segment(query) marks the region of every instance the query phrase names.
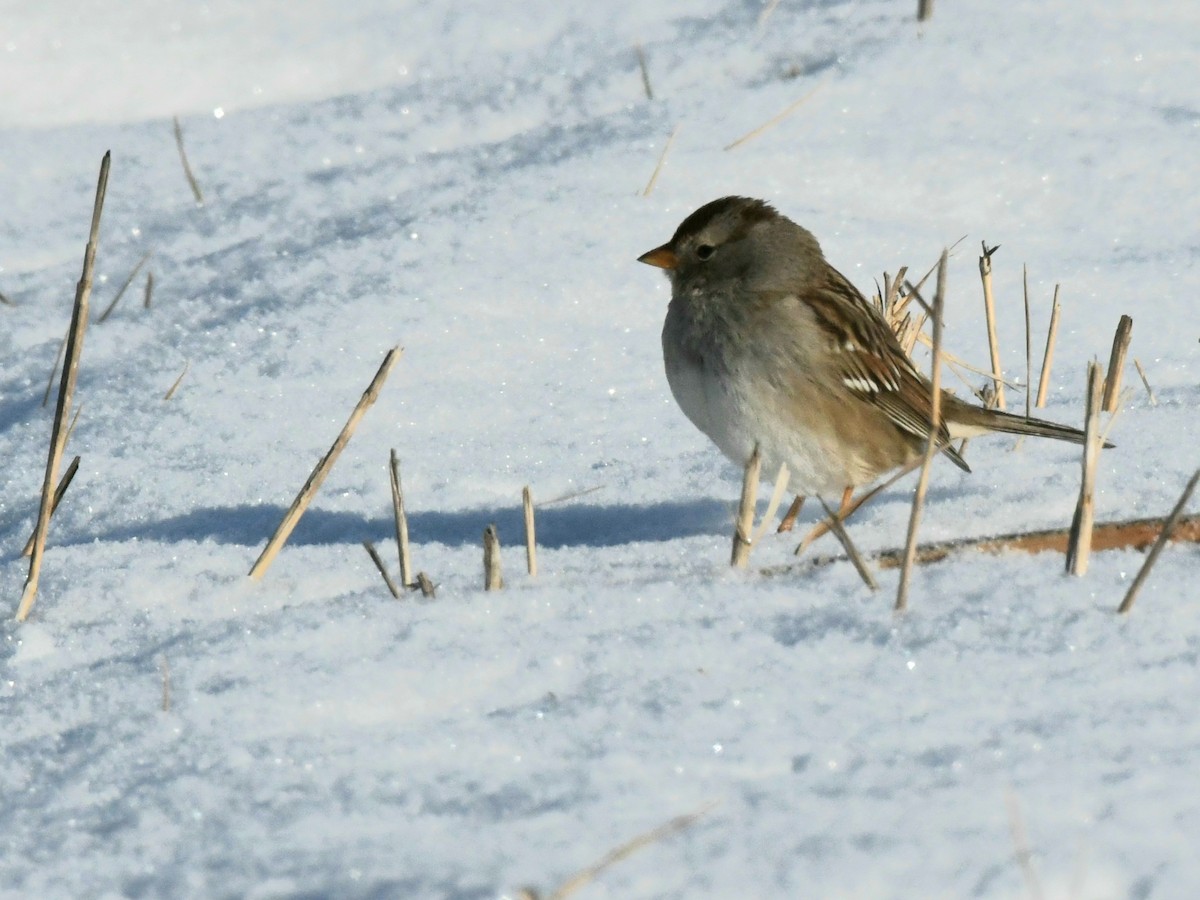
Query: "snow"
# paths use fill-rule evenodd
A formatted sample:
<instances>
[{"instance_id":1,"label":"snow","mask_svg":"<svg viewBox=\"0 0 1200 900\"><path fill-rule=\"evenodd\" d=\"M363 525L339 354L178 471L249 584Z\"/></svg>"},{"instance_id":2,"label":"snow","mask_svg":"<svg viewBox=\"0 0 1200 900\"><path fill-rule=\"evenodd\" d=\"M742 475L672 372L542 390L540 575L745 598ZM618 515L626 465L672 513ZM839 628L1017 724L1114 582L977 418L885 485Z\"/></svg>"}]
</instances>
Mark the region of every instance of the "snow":
<instances>
[{"instance_id":1,"label":"snow","mask_svg":"<svg viewBox=\"0 0 1200 900\"><path fill-rule=\"evenodd\" d=\"M909 2L782 2L760 26L760 2L562 3L73 3L9 4L0 36L0 198L0 359L0 535L5 589L15 610L28 565L16 555L33 527L52 413L40 401L70 314L101 154L114 152L92 304L98 314L144 253L157 287L144 310L139 278L108 321L89 326L79 375L78 475L52 524L38 601L29 622L3 625L0 890L8 897L512 897L525 884L545 892L639 833L715 802L698 822L606 870L580 897L1028 897L1007 810L1015 803L1047 897L1189 897L1200 874L1192 837L1200 832L1196 547L1168 547L1127 620L1112 614L1143 557L1132 550L1094 554L1086 578L1065 577L1059 556L959 556L916 573L907 616L893 617L894 572L870 595L848 563L813 569L791 557L794 538L767 537L743 574L726 567L739 476L674 407L663 375L658 335L669 289L659 273L634 262L700 203L731 192L765 197L820 236L828 258L863 289L903 264L922 273L952 243L947 347L974 362L987 359L976 260L980 239L1002 247L993 260L1006 376L1025 380L1021 264L1029 266L1036 367L1055 283L1064 306L1047 417L1079 421L1087 359L1106 356L1119 315L1134 316L1133 346L1160 400L1152 407L1135 378L1099 471L1098 520L1165 514L1200 461L1194 280L1197 270L1200 7L1172 1L943 4L918 28ZM923 540L1067 525L1077 492L1078 451L1056 443L973 440L970 475L938 466L922 525ZM294 535L260 583L245 573L392 345L405 353ZM438 583L437 600L391 599L360 543L371 539L395 571L386 462L392 446L401 456L415 563ZM898 545L907 521L911 482L904 482L850 523L864 551ZM539 510L540 576L523 573L519 489L529 483L538 502L599 488ZM493 521L504 543L505 591L483 593L480 536ZM194 206L171 135L176 114L207 204ZM731 152L722 148L816 88L788 119ZM680 129L652 196L640 195L675 125ZM645 99L634 44L643 44L655 98Z\"/></svg>"}]
</instances>

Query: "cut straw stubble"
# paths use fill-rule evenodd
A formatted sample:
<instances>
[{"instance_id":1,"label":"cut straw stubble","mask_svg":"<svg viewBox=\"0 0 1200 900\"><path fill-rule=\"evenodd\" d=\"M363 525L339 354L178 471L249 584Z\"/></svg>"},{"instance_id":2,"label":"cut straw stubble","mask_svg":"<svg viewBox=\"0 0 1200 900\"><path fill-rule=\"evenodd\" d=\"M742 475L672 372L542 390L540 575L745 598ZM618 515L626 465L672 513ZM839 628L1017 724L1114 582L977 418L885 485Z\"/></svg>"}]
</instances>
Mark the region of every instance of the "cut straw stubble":
<instances>
[{"instance_id":1,"label":"cut straw stubble","mask_svg":"<svg viewBox=\"0 0 1200 900\"><path fill-rule=\"evenodd\" d=\"M532 577L536 577L538 571L536 541L536 527L533 500L530 487L526 484L522 491L522 498L527 566L528 574Z\"/></svg>"},{"instance_id":2,"label":"cut straw stubble","mask_svg":"<svg viewBox=\"0 0 1200 900\"><path fill-rule=\"evenodd\" d=\"M407 517L404 502L398 455L393 447L389 455L389 478L394 518L394 526L400 567L401 583L406 587L411 587L413 583L411 577L412 570Z\"/></svg>"},{"instance_id":3,"label":"cut straw stubble","mask_svg":"<svg viewBox=\"0 0 1200 900\"><path fill-rule=\"evenodd\" d=\"M752 545L753 524L761 465L761 455L757 442L745 466L741 492L731 549L731 566L742 569L747 566Z\"/></svg>"},{"instance_id":4,"label":"cut straw stubble","mask_svg":"<svg viewBox=\"0 0 1200 900\"><path fill-rule=\"evenodd\" d=\"M1080 491L1071 527L1066 560L1066 571L1079 577L1086 574L1091 546L1094 520L1094 494L1095 476L1101 440L1099 423L1101 392L1101 377L1099 364L1093 361L1088 367L1085 426L1085 435L1082 454L1082 470Z\"/></svg>"},{"instance_id":5,"label":"cut straw stubble","mask_svg":"<svg viewBox=\"0 0 1200 900\"><path fill-rule=\"evenodd\" d=\"M1103 411L1110 414L1116 412L1119 402L1120 390L1125 360L1131 339L1133 320L1129 315L1122 315L1115 332L1104 387L1102 406Z\"/></svg>"},{"instance_id":6,"label":"cut straw stubble","mask_svg":"<svg viewBox=\"0 0 1200 900\"><path fill-rule=\"evenodd\" d=\"M500 544L495 524L490 524L484 530L483 543L484 591L500 590L504 587L501 564L500 551Z\"/></svg>"},{"instance_id":7,"label":"cut straw stubble","mask_svg":"<svg viewBox=\"0 0 1200 900\"><path fill-rule=\"evenodd\" d=\"M1044 407L1048 389L1061 308L1059 300L1060 285L1056 284L1054 290L1052 309L1039 381L1035 406L1040 409Z\"/></svg>"},{"instance_id":8,"label":"cut straw stubble","mask_svg":"<svg viewBox=\"0 0 1200 900\"><path fill-rule=\"evenodd\" d=\"M1006 410L1006 404L996 326L995 307L992 285L992 268L991 257L1000 247L989 248L983 243L979 264L983 293L993 382L996 394L996 406L1001 410Z\"/></svg>"}]
</instances>

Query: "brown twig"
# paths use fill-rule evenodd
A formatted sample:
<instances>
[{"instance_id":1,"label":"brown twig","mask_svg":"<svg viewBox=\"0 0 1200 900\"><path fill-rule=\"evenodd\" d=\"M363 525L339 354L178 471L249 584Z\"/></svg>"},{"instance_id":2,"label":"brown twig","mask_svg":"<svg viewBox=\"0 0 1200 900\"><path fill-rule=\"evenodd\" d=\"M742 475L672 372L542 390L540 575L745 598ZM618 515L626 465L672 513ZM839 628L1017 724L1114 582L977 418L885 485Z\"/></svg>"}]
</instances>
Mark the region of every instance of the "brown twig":
<instances>
[{"instance_id":1,"label":"brown twig","mask_svg":"<svg viewBox=\"0 0 1200 900\"><path fill-rule=\"evenodd\" d=\"M111 160L111 151L105 153L100 168L89 236L85 251L82 273L77 285L70 330L68 336L62 375L52 428L33 548L31 552L30 567L16 615L17 621L22 622L27 619L36 598L58 472L67 437L64 431L75 387L86 328L101 215L105 196Z\"/></svg>"},{"instance_id":2,"label":"brown twig","mask_svg":"<svg viewBox=\"0 0 1200 900\"><path fill-rule=\"evenodd\" d=\"M827 517L826 522L841 544L852 564L866 585L873 591L878 590L878 584L866 564L837 515L826 503L823 498L817 497L826 513Z\"/></svg>"},{"instance_id":3,"label":"brown twig","mask_svg":"<svg viewBox=\"0 0 1200 900\"><path fill-rule=\"evenodd\" d=\"M640 42L635 44L635 48L643 85L647 100L652 100L654 99L644 50Z\"/></svg>"},{"instance_id":4,"label":"brown twig","mask_svg":"<svg viewBox=\"0 0 1200 900\"><path fill-rule=\"evenodd\" d=\"M1131 338L1133 319L1127 315L1122 315L1115 332L1104 387L1102 409L1109 414L1114 413L1117 409L1124 365Z\"/></svg>"},{"instance_id":5,"label":"brown twig","mask_svg":"<svg viewBox=\"0 0 1200 900\"><path fill-rule=\"evenodd\" d=\"M80 456L75 456L60 480L55 490L49 515L53 516L79 468ZM31 554L36 534L36 528L27 541L20 555L25 558Z\"/></svg>"},{"instance_id":6,"label":"brown twig","mask_svg":"<svg viewBox=\"0 0 1200 900\"><path fill-rule=\"evenodd\" d=\"M168 390L163 397L163 401L168 401L172 399L190 368L190 361L185 361L185 365L180 374Z\"/></svg>"},{"instance_id":7,"label":"brown twig","mask_svg":"<svg viewBox=\"0 0 1200 900\"><path fill-rule=\"evenodd\" d=\"M253 578L260 580L288 538L338 457L348 442L364 414L374 403L392 367L403 352L398 345L389 351L367 389L363 394L331 448L317 464L248 574Z\"/></svg>"},{"instance_id":8,"label":"brown twig","mask_svg":"<svg viewBox=\"0 0 1200 900\"><path fill-rule=\"evenodd\" d=\"M1004 390L1004 384L1001 373L1001 365L996 326L995 307L992 286L992 270L991 257L999 247L988 248L985 242L982 246L982 254L979 259L979 266L983 288L986 321L993 381L996 391L997 407L1002 410L1006 409Z\"/></svg>"},{"instance_id":9,"label":"brown twig","mask_svg":"<svg viewBox=\"0 0 1200 900\"><path fill-rule=\"evenodd\" d=\"M1200 480L1200 469L1196 470L1186 485L1183 492L1165 522L1161 532L1150 550L1117 610L1121 614L1128 613L1132 607L1137 596L1152 567L1179 521L1188 501Z\"/></svg>"},{"instance_id":10,"label":"brown twig","mask_svg":"<svg viewBox=\"0 0 1200 900\"><path fill-rule=\"evenodd\" d=\"M824 86L825 82L823 81L816 85L805 94L791 104L781 112L766 122L753 129L724 148L727 152L747 142L780 123L797 110Z\"/></svg>"},{"instance_id":11,"label":"brown twig","mask_svg":"<svg viewBox=\"0 0 1200 900\"><path fill-rule=\"evenodd\" d=\"M373 543L369 541L363 541L363 546L382 577L387 587L394 598L401 599L402 595L400 589L395 583L388 572Z\"/></svg>"},{"instance_id":12,"label":"brown twig","mask_svg":"<svg viewBox=\"0 0 1200 900\"><path fill-rule=\"evenodd\" d=\"M1082 456L1082 476L1079 496L1071 527L1071 535L1066 560L1067 573L1079 576L1086 574L1091 546L1094 517L1094 493L1095 475L1100 446L1100 417L1101 377L1099 365L1093 361L1088 365L1087 400L1085 426L1085 437Z\"/></svg>"},{"instance_id":13,"label":"brown twig","mask_svg":"<svg viewBox=\"0 0 1200 900\"><path fill-rule=\"evenodd\" d=\"M148 251L138 262L116 293L113 299L100 315L97 320L98 324L106 321L112 313L120 300L134 279L148 260L151 254Z\"/></svg>"},{"instance_id":14,"label":"brown twig","mask_svg":"<svg viewBox=\"0 0 1200 900\"><path fill-rule=\"evenodd\" d=\"M906 610L911 572L916 552L917 535L932 462L940 446L939 434L941 429L941 362L942 322L948 263L948 250L944 250L939 263L936 292L932 311L933 327L930 389L931 393L930 428L917 486L914 495L907 536L904 562L902 566L894 608L898 613Z\"/></svg>"},{"instance_id":15,"label":"brown twig","mask_svg":"<svg viewBox=\"0 0 1200 900\"><path fill-rule=\"evenodd\" d=\"M174 119L174 135L183 169L190 188L194 196L195 201L198 206L203 206L205 201L200 188L190 166L184 146L183 136L180 122L177 115Z\"/></svg>"},{"instance_id":16,"label":"brown twig","mask_svg":"<svg viewBox=\"0 0 1200 900\"><path fill-rule=\"evenodd\" d=\"M538 572L536 542L536 530L533 501L530 488L526 484L522 491L522 498L526 548L527 568L528 574L532 577L536 577Z\"/></svg>"},{"instance_id":17,"label":"brown twig","mask_svg":"<svg viewBox=\"0 0 1200 900\"><path fill-rule=\"evenodd\" d=\"M1139 360L1134 358L1134 364L1148 395L1151 406L1157 406L1158 402L1149 382L1146 374Z\"/></svg>"},{"instance_id":18,"label":"brown twig","mask_svg":"<svg viewBox=\"0 0 1200 900\"><path fill-rule=\"evenodd\" d=\"M927 21L931 18L933 11L933 0L918 0L918 5L917 18L918 22L923 22Z\"/></svg>"},{"instance_id":19,"label":"brown twig","mask_svg":"<svg viewBox=\"0 0 1200 900\"><path fill-rule=\"evenodd\" d=\"M143 301L144 309L151 309L152 295L155 281L153 271L148 271L144 290Z\"/></svg>"},{"instance_id":20,"label":"brown twig","mask_svg":"<svg viewBox=\"0 0 1200 900\"><path fill-rule=\"evenodd\" d=\"M1054 291L1052 310L1037 392L1036 408L1044 408L1050 379L1050 375L1060 314L1059 290L1060 286L1056 283Z\"/></svg>"},{"instance_id":21,"label":"brown twig","mask_svg":"<svg viewBox=\"0 0 1200 900\"><path fill-rule=\"evenodd\" d=\"M488 591L503 589L503 582L500 555L500 544L495 524L490 524L484 529L483 541L484 588Z\"/></svg>"},{"instance_id":22,"label":"brown twig","mask_svg":"<svg viewBox=\"0 0 1200 900\"><path fill-rule=\"evenodd\" d=\"M753 524L761 462L761 456L757 442L745 466L740 498L732 543L731 558L731 566L744 569L747 565L752 544Z\"/></svg>"},{"instance_id":23,"label":"brown twig","mask_svg":"<svg viewBox=\"0 0 1200 900\"><path fill-rule=\"evenodd\" d=\"M407 518L404 503L398 455L392 447L389 458L389 477L394 517L394 526L397 544L401 579L401 583L406 587L411 587L413 583L411 577L412 569Z\"/></svg>"},{"instance_id":24,"label":"brown twig","mask_svg":"<svg viewBox=\"0 0 1200 900\"><path fill-rule=\"evenodd\" d=\"M642 192L642 196L647 197L650 195L655 186L672 145L680 129L680 125L677 124L673 129L668 138L659 157L655 167L649 180Z\"/></svg>"}]
</instances>

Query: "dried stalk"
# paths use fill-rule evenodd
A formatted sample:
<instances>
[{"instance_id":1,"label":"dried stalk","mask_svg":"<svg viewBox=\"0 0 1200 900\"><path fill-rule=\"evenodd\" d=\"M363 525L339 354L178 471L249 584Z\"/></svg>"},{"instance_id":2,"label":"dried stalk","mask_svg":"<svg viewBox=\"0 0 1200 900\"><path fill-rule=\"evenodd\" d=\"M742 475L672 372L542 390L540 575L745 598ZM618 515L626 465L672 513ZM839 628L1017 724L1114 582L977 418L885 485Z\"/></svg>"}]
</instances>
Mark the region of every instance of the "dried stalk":
<instances>
[{"instance_id":1,"label":"dried stalk","mask_svg":"<svg viewBox=\"0 0 1200 900\"><path fill-rule=\"evenodd\" d=\"M500 556L500 545L496 528L494 524L490 524L485 528L483 539L484 588L488 591L502 589L503 585Z\"/></svg>"},{"instance_id":2,"label":"dried stalk","mask_svg":"<svg viewBox=\"0 0 1200 900\"><path fill-rule=\"evenodd\" d=\"M1080 492L1071 528L1071 533L1066 560L1066 568L1069 573L1079 576L1086 574L1091 546L1094 517L1094 495L1095 473L1100 447L1100 416L1101 378L1099 365L1095 361L1088 363L1087 402L1085 424L1085 439L1082 456L1082 474Z\"/></svg>"},{"instance_id":3,"label":"dried stalk","mask_svg":"<svg viewBox=\"0 0 1200 900\"><path fill-rule=\"evenodd\" d=\"M532 577L536 577L538 573L536 543L536 532L533 501L530 486L524 486L522 492L523 509L527 565L528 574Z\"/></svg>"},{"instance_id":4,"label":"dried stalk","mask_svg":"<svg viewBox=\"0 0 1200 900\"><path fill-rule=\"evenodd\" d=\"M551 505L561 503L594 493L604 489L605 485L600 485L558 496L549 500L543 501L538 505L543 508Z\"/></svg>"},{"instance_id":5,"label":"dried stalk","mask_svg":"<svg viewBox=\"0 0 1200 900\"><path fill-rule=\"evenodd\" d=\"M249 576L256 579L261 579L288 538L338 457L348 442L364 414L374 403L391 369L402 353L402 349L396 346L387 353L379 369L354 409L342 430L325 456L319 461L250 571Z\"/></svg>"},{"instance_id":6,"label":"dried stalk","mask_svg":"<svg viewBox=\"0 0 1200 900\"><path fill-rule=\"evenodd\" d=\"M647 184L641 195L648 198L655 186L668 154L679 131L681 125L677 124L673 129L669 136L659 157L657 163Z\"/></svg>"},{"instance_id":7,"label":"dried stalk","mask_svg":"<svg viewBox=\"0 0 1200 900\"><path fill-rule=\"evenodd\" d=\"M927 21L931 18L933 11L933 0L918 0L918 5L917 18L918 22L923 22Z\"/></svg>"},{"instance_id":8,"label":"dried stalk","mask_svg":"<svg viewBox=\"0 0 1200 900\"><path fill-rule=\"evenodd\" d=\"M369 541L363 541L363 546L378 570L393 597L400 600L402 596L400 589L395 583L388 572L373 543Z\"/></svg>"},{"instance_id":9,"label":"dried stalk","mask_svg":"<svg viewBox=\"0 0 1200 900\"><path fill-rule=\"evenodd\" d=\"M174 135L183 169L190 188L194 196L195 201L198 206L203 206L205 201L197 181L190 166L184 146L182 130L179 119L176 115L174 119Z\"/></svg>"},{"instance_id":10,"label":"dried stalk","mask_svg":"<svg viewBox=\"0 0 1200 900\"><path fill-rule=\"evenodd\" d=\"M1054 291L1052 310L1037 393L1036 408L1044 408L1046 396L1048 389L1061 308L1059 300L1059 292L1060 286L1056 283Z\"/></svg>"},{"instance_id":11,"label":"dried stalk","mask_svg":"<svg viewBox=\"0 0 1200 900\"><path fill-rule=\"evenodd\" d=\"M1031 406L1033 398L1031 353L1031 323L1027 266L1023 264L1023 290L1025 333L1026 376L1024 389L1025 395L1025 416L1028 420L1031 416Z\"/></svg>"},{"instance_id":12,"label":"dried stalk","mask_svg":"<svg viewBox=\"0 0 1200 900\"><path fill-rule=\"evenodd\" d=\"M995 387L997 399L997 407L1002 410L1006 409L1003 380L1001 376L1001 364L996 327L995 308L992 286L992 270L991 257L999 247L988 248L985 242L982 246L982 254L979 259L979 266L983 288L985 311L992 371L991 375Z\"/></svg>"},{"instance_id":13,"label":"dried stalk","mask_svg":"<svg viewBox=\"0 0 1200 900\"><path fill-rule=\"evenodd\" d=\"M866 585L873 591L878 590L878 585L865 562L836 514L826 503L823 498L817 497L826 513L828 526L840 542L856 570Z\"/></svg>"},{"instance_id":14,"label":"dried stalk","mask_svg":"<svg viewBox=\"0 0 1200 900\"><path fill-rule=\"evenodd\" d=\"M102 158L88 241L86 247L81 277L77 285L70 330L68 336L62 375L51 433L49 450L33 547L31 551L30 567L16 615L17 621L22 622L27 619L36 598L58 471L66 442L65 426L75 388L87 319L102 208L105 197L111 159L110 150Z\"/></svg>"},{"instance_id":15,"label":"dried stalk","mask_svg":"<svg viewBox=\"0 0 1200 900\"><path fill-rule=\"evenodd\" d=\"M1134 357L1134 364L1148 395L1151 406L1157 406L1158 402L1149 382L1146 374L1139 360Z\"/></svg>"},{"instance_id":16,"label":"dried stalk","mask_svg":"<svg viewBox=\"0 0 1200 900\"><path fill-rule=\"evenodd\" d=\"M1189 480L1176 504L1167 518L1159 535L1130 586L1117 611L1122 614L1130 612L1136 597L1154 564L1178 523L1185 507L1200 479L1200 469L1198 469Z\"/></svg>"},{"instance_id":17,"label":"dried stalk","mask_svg":"<svg viewBox=\"0 0 1200 900\"><path fill-rule=\"evenodd\" d=\"M148 272L144 290L143 301L144 309L151 309L152 295L155 281L153 271Z\"/></svg>"},{"instance_id":18,"label":"dried stalk","mask_svg":"<svg viewBox=\"0 0 1200 900\"><path fill-rule=\"evenodd\" d=\"M771 119L760 125L725 147L724 151L730 151L754 138L783 121L807 101L823 87L826 82L822 81L816 85L805 94Z\"/></svg>"},{"instance_id":19,"label":"dried stalk","mask_svg":"<svg viewBox=\"0 0 1200 900\"><path fill-rule=\"evenodd\" d=\"M60 480L55 490L49 515L53 516L75 475L79 467L81 457L75 456ZM20 555L25 558L31 554L36 536L36 529L31 534Z\"/></svg>"},{"instance_id":20,"label":"dried stalk","mask_svg":"<svg viewBox=\"0 0 1200 900\"><path fill-rule=\"evenodd\" d=\"M648 72L647 62L643 47L640 42L635 44L635 50L637 57L643 85L647 100L654 100L650 79Z\"/></svg>"},{"instance_id":21,"label":"dried stalk","mask_svg":"<svg viewBox=\"0 0 1200 900\"><path fill-rule=\"evenodd\" d=\"M1132 318L1122 314L1115 332L1105 381L1102 407L1105 412L1112 414L1117 409L1124 365L1131 337L1133 323Z\"/></svg>"},{"instance_id":22,"label":"dried stalk","mask_svg":"<svg viewBox=\"0 0 1200 900\"><path fill-rule=\"evenodd\" d=\"M925 450L918 482L914 495L907 536L905 552L894 609L898 612L906 611L911 572L916 553L917 535L932 462L939 448L939 434L941 427L941 362L942 322L948 262L948 250L944 250L939 263L937 285L932 314L933 324L931 371L931 386L930 431Z\"/></svg>"},{"instance_id":23,"label":"dried stalk","mask_svg":"<svg viewBox=\"0 0 1200 900\"><path fill-rule=\"evenodd\" d=\"M423 596L428 597L436 597L436 589L429 577L425 572L421 571L416 575L417 585L421 591Z\"/></svg>"},{"instance_id":24,"label":"dried stalk","mask_svg":"<svg viewBox=\"0 0 1200 900\"><path fill-rule=\"evenodd\" d=\"M112 313L120 300L132 282L150 257L151 253L147 252L138 262L127 278L121 285L113 299L97 319L98 324L106 321Z\"/></svg>"},{"instance_id":25,"label":"dried stalk","mask_svg":"<svg viewBox=\"0 0 1200 900\"><path fill-rule=\"evenodd\" d=\"M756 443L753 451L745 466L737 517L732 543L731 566L744 569L747 565L752 544L753 523L756 503L757 488L760 474L761 458L759 447Z\"/></svg>"},{"instance_id":26,"label":"dried stalk","mask_svg":"<svg viewBox=\"0 0 1200 900\"><path fill-rule=\"evenodd\" d=\"M411 576L412 569L407 518L404 503L398 457L396 451L392 447L389 458L389 476L394 517L394 525L399 559L401 582L405 587L411 587L413 583Z\"/></svg>"},{"instance_id":27,"label":"dried stalk","mask_svg":"<svg viewBox=\"0 0 1200 900\"><path fill-rule=\"evenodd\" d=\"M180 374L168 390L163 397L163 401L168 401L172 399L190 368L190 361L185 361L185 365Z\"/></svg>"}]
</instances>

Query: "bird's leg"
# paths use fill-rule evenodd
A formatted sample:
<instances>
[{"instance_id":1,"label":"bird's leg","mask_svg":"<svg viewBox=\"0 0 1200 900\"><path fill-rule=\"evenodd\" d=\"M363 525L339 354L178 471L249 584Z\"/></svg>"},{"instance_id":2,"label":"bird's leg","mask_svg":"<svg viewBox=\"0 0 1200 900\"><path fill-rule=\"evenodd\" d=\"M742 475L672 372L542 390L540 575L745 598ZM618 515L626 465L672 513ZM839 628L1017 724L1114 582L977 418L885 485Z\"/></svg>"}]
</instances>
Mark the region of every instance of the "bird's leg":
<instances>
[{"instance_id":1,"label":"bird's leg","mask_svg":"<svg viewBox=\"0 0 1200 900\"><path fill-rule=\"evenodd\" d=\"M803 505L805 500L805 495L796 495L783 519L777 529L777 533L781 533L790 532L793 528Z\"/></svg>"},{"instance_id":2,"label":"bird's leg","mask_svg":"<svg viewBox=\"0 0 1200 900\"><path fill-rule=\"evenodd\" d=\"M845 519L852 510L851 506L851 502L853 494L853 486L846 486L843 493L839 509L838 516L839 521Z\"/></svg>"}]
</instances>

